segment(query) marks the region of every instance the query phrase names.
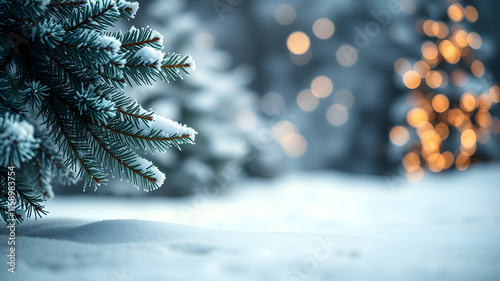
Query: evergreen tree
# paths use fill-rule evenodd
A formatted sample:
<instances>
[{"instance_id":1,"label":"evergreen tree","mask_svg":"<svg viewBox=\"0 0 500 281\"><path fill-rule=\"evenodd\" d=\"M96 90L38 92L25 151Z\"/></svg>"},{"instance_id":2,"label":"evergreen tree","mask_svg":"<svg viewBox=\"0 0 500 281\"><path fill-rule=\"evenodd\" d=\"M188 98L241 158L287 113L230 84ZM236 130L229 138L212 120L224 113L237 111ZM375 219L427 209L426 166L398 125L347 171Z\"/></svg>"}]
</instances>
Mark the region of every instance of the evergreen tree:
<instances>
[{"instance_id":1,"label":"evergreen tree","mask_svg":"<svg viewBox=\"0 0 500 281\"><path fill-rule=\"evenodd\" d=\"M179 0L140 1L141 9L146 10L127 24L143 25L148 24L160 33L169 35L166 48L184 50L197 58L197 64L204 67L189 79L167 86L165 82L134 89L129 94L135 97L147 108L151 107L168 117L196 127L200 134L195 146L183 147L182 151L170 150L167 157L157 154L150 157L158 167L169 174L168 188L157 191L169 196L180 196L189 194L210 184L215 185L214 180L225 187L231 182L250 174L255 175L272 176L281 166L281 154L275 150L268 136L261 136L261 131L270 129L259 110L258 94L247 87L249 82L245 75L245 65L231 66L231 55L217 47L217 42L213 37L218 30L206 28L206 22L201 19L199 14L190 12L195 7L189 7L187 1ZM237 165L242 171L227 178L217 180L218 173L226 173L229 165ZM111 188L100 191L123 194L124 189L120 187L120 182L116 180L116 184L110 183Z\"/></svg>"},{"instance_id":2,"label":"evergreen tree","mask_svg":"<svg viewBox=\"0 0 500 281\"><path fill-rule=\"evenodd\" d=\"M488 57L488 52L482 46L483 37L471 30L472 24L478 20L478 12L475 7L457 2L444 3L431 1L424 1L415 8L418 19L414 27L421 37L418 47L417 59L399 59L394 66L399 76L400 86L412 90L408 95L394 106L400 108L405 102L409 107L404 123L394 127L390 133L391 141L405 150L402 163L409 180L419 180L426 169L434 172L438 172L453 168L460 170L466 170L472 162L487 161L498 157L498 150L492 140L499 132L500 120L494 116L495 106L500 100L500 88L494 84L491 74L484 62Z\"/></svg>"},{"instance_id":3,"label":"evergreen tree","mask_svg":"<svg viewBox=\"0 0 500 281\"><path fill-rule=\"evenodd\" d=\"M51 178L55 179L64 184L74 183L82 177L86 186L97 187L107 182L107 172L147 191L156 189L163 184L165 177L151 162L139 156L136 151L164 152L168 148L194 142L196 132L191 128L160 116L151 110L146 110L122 92L126 85L150 84L157 80L177 80L182 73L189 74L195 67L194 61L188 56L162 52L163 36L149 28L131 28L125 32L109 32L118 19L130 19L134 17L139 5L122 0L40 0L1 0L0 6L0 214L4 220L22 220L24 215L37 217L46 214L41 202L52 196Z\"/></svg>"}]
</instances>

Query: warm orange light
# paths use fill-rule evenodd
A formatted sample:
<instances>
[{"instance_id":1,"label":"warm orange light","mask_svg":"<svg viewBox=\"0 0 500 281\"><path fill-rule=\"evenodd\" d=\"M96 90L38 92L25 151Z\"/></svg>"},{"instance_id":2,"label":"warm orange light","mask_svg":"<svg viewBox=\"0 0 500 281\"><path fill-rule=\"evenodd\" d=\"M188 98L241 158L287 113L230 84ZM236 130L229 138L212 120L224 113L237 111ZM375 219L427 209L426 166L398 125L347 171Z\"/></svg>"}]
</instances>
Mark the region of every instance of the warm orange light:
<instances>
[{"instance_id":1,"label":"warm orange light","mask_svg":"<svg viewBox=\"0 0 500 281\"><path fill-rule=\"evenodd\" d=\"M479 99L478 105L477 107L481 110L488 110L491 108L492 104L492 102L488 94L484 93L482 93L479 97L478 101Z\"/></svg>"},{"instance_id":2,"label":"warm orange light","mask_svg":"<svg viewBox=\"0 0 500 281\"><path fill-rule=\"evenodd\" d=\"M420 166L420 157L414 152L410 152L403 157L403 161L402 161L404 169L409 172L413 172L417 170Z\"/></svg>"},{"instance_id":3,"label":"warm orange light","mask_svg":"<svg viewBox=\"0 0 500 281\"><path fill-rule=\"evenodd\" d=\"M390 132L390 138L392 142L396 145L401 146L406 144L409 140L410 135L409 134L408 130L405 127L401 126L397 126L393 128L392 128Z\"/></svg>"},{"instance_id":4,"label":"warm orange light","mask_svg":"<svg viewBox=\"0 0 500 281\"><path fill-rule=\"evenodd\" d=\"M457 169L463 171L467 169L469 167L470 163L470 159L467 155L461 154L459 154L456 159L456 165Z\"/></svg>"},{"instance_id":5,"label":"warm orange light","mask_svg":"<svg viewBox=\"0 0 500 281\"><path fill-rule=\"evenodd\" d=\"M434 33L432 31L432 26L434 22L435 21L430 20L426 20L423 25L423 29L426 34L426 35L430 36L434 36Z\"/></svg>"},{"instance_id":6,"label":"warm orange light","mask_svg":"<svg viewBox=\"0 0 500 281\"><path fill-rule=\"evenodd\" d=\"M432 153L428 158L428 166L431 171L435 172L439 172L443 170L445 168L446 164L446 158L442 155L438 153Z\"/></svg>"},{"instance_id":7,"label":"warm orange light","mask_svg":"<svg viewBox=\"0 0 500 281\"><path fill-rule=\"evenodd\" d=\"M425 59L431 61L436 59L438 55L438 49L436 45L432 42L431 41L427 41L423 43L421 48L423 56Z\"/></svg>"},{"instance_id":8,"label":"warm orange light","mask_svg":"<svg viewBox=\"0 0 500 281\"><path fill-rule=\"evenodd\" d=\"M471 7L470 5L465 8L465 18L470 22L475 22L478 18L478 13L476 9L472 6Z\"/></svg>"},{"instance_id":9,"label":"warm orange light","mask_svg":"<svg viewBox=\"0 0 500 281\"><path fill-rule=\"evenodd\" d=\"M475 33L476 32L471 32L467 37L467 41L469 46L474 49L478 49L480 48L482 44L482 40L479 34Z\"/></svg>"},{"instance_id":10,"label":"warm orange light","mask_svg":"<svg viewBox=\"0 0 500 281\"><path fill-rule=\"evenodd\" d=\"M435 111L441 113L447 110L449 106L449 102L448 98L444 95L443 94L439 94L435 96L434 96L432 100L432 106Z\"/></svg>"},{"instance_id":11,"label":"warm orange light","mask_svg":"<svg viewBox=\"0 0 500 281\"><path fill-rule=\"evenodd\" d=\"M492 122L492 118L490 113L488 112L490 111L483 111L481 110L477 112L475 118L478 125L484 128L486 128L490 126Z\"/></svg>"},{"instance_id":12,"label":"warm orange light","mask_svg":"<svg viewBox=\"0 0 500 281\"><path fill-rule=\"evenodd\" d=\"M453 64L457 63L460 59L461 56L459 51L451 41L447 40L443 40L439 45L439 49L442 55L449 63Z\"/></svg>"},{"instance_id":13,"label":"warm orange light","mask_svg":"<svg viewBox=\"0 0 500 281\"><path fill-rule=\"evenodd\" d=\"M430 71L426 77L425 76L425 80L428 86L432 88L437 88L441 86L443 81L443 77L442 76L438 71Z\"/></svg>"},{"instance_id":14,"label":"warm orange light","mask_svg":"<svg viewBox=\"0 0 500 281\"><path fill-rule=\"evenodd\" d=\"M449 130L447 125L444 123L440 122L435 126L435 130L439 135L442 140L446 139L447 138L449 134Z\"/></svg>"},{"instance_id":15,"label":"warm orange light","mask_svg":"<svg viewBox=\"0 0 500 281\"><path fill-rule=\"evenodd\" d=\"M458 30L455 34L454 38L457 45L463 48L467 47L468 45L467 39L467 35L468 35L466 31L462 30Z\"/></svg>"},{"instance_id":16,"label":"warm orange light","mask_svg":"<svg viewBox=\"0 0 500 281\"><path fill-rule=\"evenodd\" d=\"M500 101L500 87L495 85L490 88L489 94L491 101L495 103L499 103Z\"/></svg>"},{"instance_id":17,"label":"warm orange light","mask_svg":"<svg viewBox=\"0 0 500 281\"><path fill-rule=\"evenodd\" d=\"M474 76L479 77L483 76L483 75L485 72L485 68L482 62L478 60L475 60L471 65L471 70Z\"/></svg>"},{"instance_id":18,"label":"warm orange light","mask_svg":"<svg viewBox=\"0 0 500 281\"><path fill-rule=\"evenodd\" d=\"M464 121L465 117L463 113L460 109L456 108L449 111L447 116L448 122L452 125L456 127L460 126Z\"/></svg>"},{"instance_id":19,"label":"warm orange light","mask_svg":"<svg viewBox=\"0 0 500 281\"><path fill-rule=\"evenodd\" d=\"M454 161L454 157L453 153L449 151L446 151L442 153L442 155L445 159L445 164L444 169L448 169L453 165Z\"/></svg>"},{"instance_id":20,"label":"warm orange light","mask_svg":"<svg viewBox=\"0 0 500 281\"><path fill-rule=\"evenodd\" d=\"M296 55L301 55L307 52L310 46L310 40L308 36L304 33L299 31L297 31L290 34L287 40L287 46L290 52Z\"/></svg>"},{"instance_id":21,"label":"warm orange light","mask_svg":"<svg viewBox=\"0 0 500 281\"><path fill-rule=\"evenodd\" d=\"M403 82L407 88L412 89L414 89L418 87L419 86L421 82L421 78L416 71L412 70L408 70L403 76Z\"/></svg>"},{"instance_id":22,"label":"warm orange light","mask_svg":"<svg viewBox=\"0 0 500 281\"><path fill-rule=\"evenodd\" d=\"M466 129L461 135L461 141L463 146L467 148L474 146L476 144L477 138L476 133L471 129Z\"/></svg>"},{"instance_id":23,"label":"warm orange light","mask_svg":"<svg viewBox=\"0 0 500 281\"><path fill-rule=\"evenodd\" d=\"M464 93L461 98L461 106L464 111L469 112L470 112L475 109L476 103L476 98L475 94L471 91L467 91L469 92Z\"/></svg>"},{"instance_id":24,"label":"warm orange light","mask_svg":"<svg viewBox=\"0 0 500 281\"><path fill-rule=\"evenodd\" d=\"M463 20L464 16L464 10L463 6L457 3L454 4L448 7L447 13L449 18L453 21L458 22Z\"/></svg>"},{"instance_id":25,"label":"warm orange light","mask_svg":"<svg viewBox=\"0 0 500 281\"><path fill-rule=\"evenodd\" d=\"M420 108L415 108L408 112L407 117L407 123L413 127L418 127L423 124L429 120L429 116L428 114L424 109Z\"/></svg>"},{"instance_id":26,"label":"warm orange light","mask_svg":"<svg viewBox=\"0 0 500 281\"><path fill-rule=\"evenodd\" d=\"M419 75L420 77L424 77L429 73L430 69L429 65L424 61L418 61L414 64L413 68Z\"/></svg>"}]
</instances>

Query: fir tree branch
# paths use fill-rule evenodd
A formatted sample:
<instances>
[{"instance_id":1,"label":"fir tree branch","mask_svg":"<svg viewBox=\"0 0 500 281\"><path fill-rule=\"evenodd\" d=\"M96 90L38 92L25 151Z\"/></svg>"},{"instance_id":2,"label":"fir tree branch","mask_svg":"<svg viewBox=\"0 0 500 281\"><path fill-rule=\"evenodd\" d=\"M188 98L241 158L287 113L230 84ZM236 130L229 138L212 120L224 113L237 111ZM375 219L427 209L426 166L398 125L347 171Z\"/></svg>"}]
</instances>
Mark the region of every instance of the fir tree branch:
<instances>
[{"instance_id":1,"label":"fir tree branch","mask_svg":"<svg viewBox=\"0 0 500 281\"><path fill-rule=\"evenodd\" d=\"M19 194L23 204L27 214L28 219L32 214L33 212L35 216L35 220L38 217L42 218L42 214L47 216L48 212L42 208L44 207L39 204L39 203L43 201L40 197L41 196L33 196L24 191L21 185L18 184L16 189L16 193Z\"/></svg>"},{"instance_id":2,"label":"fir tree branch","mask_svg":"<svg viewBox=\"0 0 500 281\"><path fill-rule=\"evenodd\" d=\"M71 31L76 29L90 22L95 20L101 16L103 15L114 7L116 6L112 4L109 5L104 9L100 12L88 18L87 18L80 22L67 29L67 31Z\"/></svg>"},{"instance_id":3,"label":"fir tree branch","mask_svg":"<svg viewBox=\"0 0 500 281\"><path fill-rule=\"evenodd\" d=\"M55 108L54 99L53 101L54 97L52 94L49 98L52 105L54 109L53 111L58 125L63 136L73 152L73 154L77 159L86 172L92 179L96 184L100 184L103 178L101 178L93 173L92 172L85 162L80 156L78 150L71 140L71 138L68 134L64 128L64 126L61 117L58 112Z\"/></svg>"},{"instance_id":4,"label":"fir tree branch","mask_svg":"<svg viewBox=\"0 0 500 281\"><path fill-rule=\"evenodd\" d=\"M73 2L67 1L55 1L53 0L46 6L51 7L67 6L71 6L84 5L88 3L87 1L77 1Z\"/></svg>"},{"instance_id":5,"label":"fir tree branch","mask_svg":"<svg viewBox=\"0 0 500 281\"><path fill-rule=\"evenodd\" d=\"M140 135L133 134L122 131L104 124L101 124L101 126L107 129L126 136L128 137L140 139L150 141L172 141L184 139L190 141L192 140L188 134L184 134L180 136L166 137L151 137Z\"/></svg>"},{"instance_id":6,"label":"fir tree branch","mask_svg":"<svg viewBox=\"0 0 500 281\"><path fill-rule=\"evenodd\" d=\"M101 149L107 153L110 157L120 165L121 165L134 174L140 177L149 182L153 185L155 185L157 180L153 177L149 176L148 175L133 167L131 163L126 163L131 161L123 161L120 157L118 157L106 144L105 146L104 140L99 137L94 131L91 127L92 125L89 119L81 115L80 112L64 100L65 99L60 98L58 99L64 103L73 111L75 115L79 117L82 122L84 123L86 130L95 141Z\"/></svg>"},{"instance_id":7,"label":"fir tree branch","mask_svg":"<svg viewBox=\"0 0 500 281\"><path fill-rule=\"evenodd\" d=\"M158 42L162 39L158 37L154 37L154 38L141 41L131 43L122 45L122 46L120 47L125 48L136 46L149 44L153 43Z\"/></svg>"}]
</instances>

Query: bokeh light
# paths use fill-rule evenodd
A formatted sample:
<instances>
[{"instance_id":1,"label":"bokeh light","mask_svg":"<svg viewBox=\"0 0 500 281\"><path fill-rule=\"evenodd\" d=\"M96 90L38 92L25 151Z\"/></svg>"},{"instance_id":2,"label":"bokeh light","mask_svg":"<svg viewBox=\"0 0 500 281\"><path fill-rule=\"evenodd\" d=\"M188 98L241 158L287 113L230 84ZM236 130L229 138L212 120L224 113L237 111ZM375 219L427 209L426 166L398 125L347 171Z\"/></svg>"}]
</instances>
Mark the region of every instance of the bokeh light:
<instances>
[{"instance_id":1,"label":"bokeh light","mask_svg":"<svg viewBox=\"0 0 500 281\"><path fill-rule=\"evenodd\" d=\"M326 18L321 18L317 20L316 20L313 25L313 32L316 37L320 39L327 39L331 37L334 33L335 29L335 27L332 21Z\"/></svg>"},{"instance_id":2,"label":"bokeh light","mask_svg":"<svg viewBox=\"0 0 500 281\"><path fill-rule=\"evenodd\" d=\"M405 127L401 126L397 126L393 128L392 128L390 132L390 139L395 145L400 146L405 145L409 141L410 135L408 131Z\"/></svg>"},{"instance_id":3,"label":"bokeh light","mask_svg":"<svg viewBox=\"0 0 500 281\"><path fill-rule=\"evenodd\" d=\"M345 44L347 45L343 45L337 50L336 55L336 57L339 63L344 66L347 67L353 66L357 61L358 59L358 52L353 46Z\"/></svg>"},{"instance_id":4,"label":"bokeh light","mask_svg":"<svg viewBox=\"0 0 500 281\"><path fill-rule=\"evenodd\" d=\"M418 87L419 86L421 82L421 78L417 72L413 70L408 70L403 76L403 82L407 88L412 89L414 89Z\"/></svg>"},{"instance_id":5,"label":"bokeh light","mask_svg":"<svg viewBox=\"0 0 500 281\"><path fill-rule=\"evenodd\" d=\"M312 81L311 86L312 93L317 97L319 98L323 98L327 97L332 93L333 89L333 84L331 80L328 77L324 76L318 76Z\"/></svg>"},{"instance_id":6,"label":"bokeh light","mask_svg":"<svg viewBox=\"0 0 500 281\"><path fill-rule=\"evenodd\" d=\"M304 32L296 31L292 33L288 36L287 42L287 46L290 52L296 55L301 55L305 53L309 50L310 44L310 39Z\"/></svg>"},{"instance_id":7,"label":"bokeh light","mask_svg":"<svg viewBox=\"0 0 500 281\"><path fill-rule=\"evenodd\" d=\"M288 25L292 23L295 20L296 16L296 11L294 7L292 5L288 4L280 4L275 10L275 14L274 12L275 19L279 24L284 25Z\"/></svg>"},{"instance_id":8,"label":"bokeh light","mask_svg":"<svg viewBox=\"0 0 500 281\"><path fill-rule=\"evenodd\" d=\"M348 118L348 112L346 108L343 105L339 104L333 104L327 111L327 120L334 126L341 126L345 124L347 122Z\"/></svg>"},{"instance_id":9,"label":"bokeh light","mask_svg":"<svg viewBox=\"0 0 500 281\"><path fill-rule=\"evenodd\" d=\"M310 111L315 110L319 103L319 101L318 97L314 95L312 91L308 89L305 89L300 92L297 96L297 103L300 108L304 111Z\"/></svg>"}]
</instances>

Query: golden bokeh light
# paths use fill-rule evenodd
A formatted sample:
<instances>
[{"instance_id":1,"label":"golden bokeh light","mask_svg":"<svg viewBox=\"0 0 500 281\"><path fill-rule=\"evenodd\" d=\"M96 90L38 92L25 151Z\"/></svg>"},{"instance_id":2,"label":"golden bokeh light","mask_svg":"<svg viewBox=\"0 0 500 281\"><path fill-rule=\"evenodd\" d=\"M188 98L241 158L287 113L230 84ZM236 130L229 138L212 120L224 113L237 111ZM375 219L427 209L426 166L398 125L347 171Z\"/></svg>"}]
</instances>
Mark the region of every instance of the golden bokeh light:
<instances>
[{"instance_id":1,"label":"golden bokeh light","mask_svg":"<svg viewBox=\"0 0 500 281\"><path fill-rule=\"evenodd\" d=\"M311 85L311 89L314 95L319 98L323 98L327 97L332 93L333 89L333 84L331 80L328 77L324 76L318 76L312 81Z\"/></svg>"},{"instance_id":2,"label":"golden bokeh light","mask_svg":"<svg viewBox=\"0 0 500 281\"><path fill-rule=\"evenodd\" d=\"M478 101L478 109L482 110L486 110L486 111L490 109L492 105L492 102L488 94L487 93L483 93L479 96Z\"/></svg>"},{"instance_id":3,"label":"golden bokeh light","mask_svg":"<svg viewBox=\"0 0 500 281\"><path fill-rule=\"evenodd\" d=\"M476 113L475 119L478 125L484 128L488 128L490 126L492 122L492 118L490 113L486 110L481 110Z\"/></svg>"},{"instance_id":4,"label":"golden bokeh light","mask_svg":"<svg viewBox=\"0 0 500 281\"><path fill-rule=\"evenodd\" d=\"M465 8L465 17L469 22L473 22L477 21L478 17L478 13L476 9L472 6L471 7L470 5Z\"/></svg>"},{"instance_id":5,"label":"golden bokeh light","mask_svg":"<svg viewBox=\"0 0 500 281\"><path fill-rule=\"evenodd\" d=\"M426 60L432 61L436 59L437 59L439 53L438 50L437 46L432 42L431 41L427 41L423 43L421 48L423 56Z\"/></svg>"},{"instance_id":6,"label":"golden bokeh light","mask_svg":"<svg viewBox=\"0 0 500 281\"><path fill-rule=\"evenodd\" d=\"M468 46L467 36L468 36L467 32L463 30L459 30L455 33L454 38L454 40L456 44L460 47L464 48Z\"/></svg>"},{"instance_id":7,"label":"golden bokeh light","mask_svg":"<svg viewBox=\"0 0 500 281\"><path fill-rule=\"evenodd\" d=\"M424 77L429 73L430 69L429 65L424 61L418 61L414 64L413 68L418 74L420 77Z\"/></svg>"},{"instance_id":8,"label":"golden bokeh light","mask_svg":"<svg viewBox=\"0 0 500 281\"><path fill-rule=\"evenodd\" d=\"M464 16L464 10L463 6L457 3L456 3L449 6L447 12L448 16L452 21L459 22L463 20Z\"/></svg>"},{"instance_id":9,"label":"golden bokeh light","mask_svg":"<svg viewBox=\"0 0 500 281\"><path fill-rule=\"evenodd\" d=\"M434 22L435 21L430 20L426 20L423 25L423 29L424 33L428 36L434 36L434 34L432 30L432 26Z\"/></svg>"},{"instance_id":10,"label":"golden bokeh light","mask_svg":"<svg viewBox=\"0 0 500 281\"><path fill-rule=\"evenodd\" d=\"M414 127L418 127L429 121L429 117L428 112L421 108L415 108L408 112L407 117L407 121L410 126Z\"/></svg>"},{"instance_id":11,"label":"golden bokeh light","mask_svg":"<svg viewBox=\"0 0 500 281\"><path fill-rule=\"evenodd\" d=\"M434 96L432 100L432 106L435 111L441 113L445 111L449 108L449 102L448 98L444 95L443 94L439 94L435 96Z\"/></svg>"},{"instance_id":12,"label":"golden bokeh light","mask_svg":"<svg viewBox=\"0 0 500 281\"><path fill-rule=\"evenodd\" d=\"M446 151L441 154L444 156L446 163L444 169L448 169L453 165L454 161L454 155L453 153L449 151Z\"/></svg>"},{"instance_id":13,"label":"golden bokeh light","mask_svg":"<svg viewBox=\"0 0 500 281\"><path fill-rule=\"evenodd\" d=\"M410 136L409 132L408 131L405 127L401 126L397 126L393 128L392 128L389 135L391 140L394 144L398 146L402 146L408 143Z\"/></svg>"},{"instance_id":14,"label":"golden bokeh light","mask_svg":"<svg viewBox=\"0 0 500 281\"><path fill-rule=\"evenodd\" d=\"M476 105L476 97L475 93L471 91L468 91L462 95L461 98L460 103L463 110L467 112L470 112L475 109Z\"/></svg>"},{"instance_id":15,"label":"golden bokeh light","mask_svg":"<svg viewBox=\"0 0 500 281\"><path fill-rule=\"evenodd\" d=\"M291 33L288 38L287 41L287 46L290 52L297 55L301 55L305 53L309 50L310 46L310 40L308 36L304 33L299 31L294 31L296 32Z\"/></svg>"},{"instance_id":16,"label":"golden bokeh light","mask_svg":"<svg viewBox=\"0 0 500 281\"><path fill-rule=\"evenodd\" d=\"M485 68L482 62L478 60L475 60L471 65L471 72L472 72L474 76L479 77L483 76L483 75L485 72Z\"/></svg>"},{"instance_id":17,"label":"golden bokeh light","mask_svg":"<svg viewBox=\"0 0 500 281\"><path fill-rule=\"evenodd\" d=\"M407 172L413 172L417 170L420 166L420 158L417 153L413 152L410 152L404 156L403 159L402 163L404 168Z\"/></svg>"},{"instance_id":18,"label":"golden bokeh light","mask_svg":"<svg viewBox=\"0 0 500 281\"><path fill-rule=\"evenodd\" d=\"M401 58L394 64L394 68L406 87L412 90L407 97L407 104L412 108L406 115L407 124L414 128L419 140L410 144L410 131L405 126L395 126L390 130L389 137L393 144L402 146L407 144L409 152L403 157L402 163L408 179L418 181L424 176L424 168L434 172L440 172L455 166L459 170L466 170L471 163L483 159L484 155L476 154L482 144L487 144L494 134L500 134L500 118L492 116L491 109L496 103L500 103L500 87L495 85L488 89L480 88L484 85L474 77L483 77L487 74L484 62L479 60L474 50L482 48L482 39L479 33L466 31L467 24L462 21L474 22L478 21L478 11L472 6L463 6L454 0L448 0L447 14L452 23L427 19L419 19L414 27L418 34L433 37L421 44L421 60L417 60L412 66L408 60ZM450 147L456 146L458 136L459 147L450 152ZM443 88L442 93L436 93L436 88ZM447 87L450 82L454 88ZM457 89L471 86L467 89ZM464 64L457 64L462 60Z\"/></svg>"},{"instance_id":19,"label":"golden bokeh light","mask_svg":"<svg viewBox=\"0 0 500 281\"><path fill-rule=\"evenodd\" d=\"M495 85L491 87L489 91L489 96L492 102L497 103L499 103L500 101L500 87Z\"/></svg>"},{"instance_id":20,"label":"golden bokeh light","mask_svg":"<svg viewBox=\"0 0 500 281\"><path fill-rule=\"evenodd\" d=\"M446 164L446 160L445 156L439 153L433 153L427 158L428 166L429 169L434 172L439 172L443 170L445 168Z\"/></svg>"},{"instance_id":21,"label":"golden bokeh light","mask_svg":"<svg viewBox=\"0 0 500 281\"><path fill-rule=\"evenodd\" d=\"M464 121L465 117L463 113L460 109L456 108L450 110L447 115L447 121L452 125L456 127L459 127Z\"/></svg>"},{"instance_id":22,"label":"golden bokeh light","mask_svg":"<svg viewBox=\"0 0 500 281\"><path fill-rule=\"evenodd\" d=\"M461 141L463 146L467 148L474 146L476 144L477 138L476 133L471 129L466 129L461 135Z\"/></svg>"},{"instance_id":23,"label":"golden bokeh light","mask_svg":"<svg viewBox=\"0 0 500 281\"><path fill-rule=\"evenodd\" d=\"M312 91L308 89L305 89L300 92L297 96L297 105L304 111L310 111L315 110L319 103L319 101L318 97L314 95Z\"/></svg>"},{"instance_id":24,"label":"golden bokeh light","mask_svg":"<svg viewBox=\"0 0 500 281\"><path fill-rule=\"evenodd\" d=\"M316 20L313 25L313 32L316 37L320 39L327 39L331 37L334 33L335 29L335 27L332 21L326 18L321 18L317 20Z\"/></svg>"},{"instance_id":25,"label":"golden bokeh light","mask_svg":"<svg viewBox=\"0 0 500 281\"><path fill-rule=\"evenodd\" d=\"M443 78L440 72L436 71L430 71L425 78L425 80L428 86L432 88L437 88L441 86L443 81Z\"/></svg>"},{"instance_id":26,"label":"golden bokeh light","mask_svg":"<svg viewBox=\"0 0 500 281\"><path fill-rule=\"evenodd\" d=\"M457 169L462 171L466 170L469 166L470 164L470 160L469 156L463 154L459 154L457 157L455 162L456 164Z\"/></svg>"},{"instance_id":27,"label":"golden bokeh light","mask_svg":"<svg viewBox=\"0 0 500 281\"><path fill-rule=\"evenodd\" d=\"M441 140L445 140L449 135L449 132L448 125L442 122L441 122L437 124L436 125L434 129L438 133Z\"/></svg>"},{"instance_id":28,"label":"golden bokeh light","mask_svg":"<svg viewBox=\"0 0 500 281\"><path fill-rule=\"evenodd\" d=\"M467 41L469 46L474 49L478 49L480 48L482 44L482 40L479 34L478 34L474 32L470 32L467 37Z\"/></svg>"},{"instance_id":29,"label":"golden bokeh light","mask_svg":"<svg viewBox=\"0 0 500 281\"><path fill-rule=\"evenodd\" d=\"M451 41L447 40L443 40L439 45L439 50L441 54L445 59L449 63L453 64L457 63L460 59L461 55L459 49L455 47L455 46Z\"/></svg>"},{"instance_id":30,"label":"golden bokeh light","mask_svg":"<svg viewBox=\"0 0 500 281\"><path fill-rule=\"evenodd\" d=\"M414 89L418 87L419 86L421 82L421 78L417 72L413 70L408 70L403 76L403 82L407 88L412 89Z\"/></svg>"}]
</instances>

